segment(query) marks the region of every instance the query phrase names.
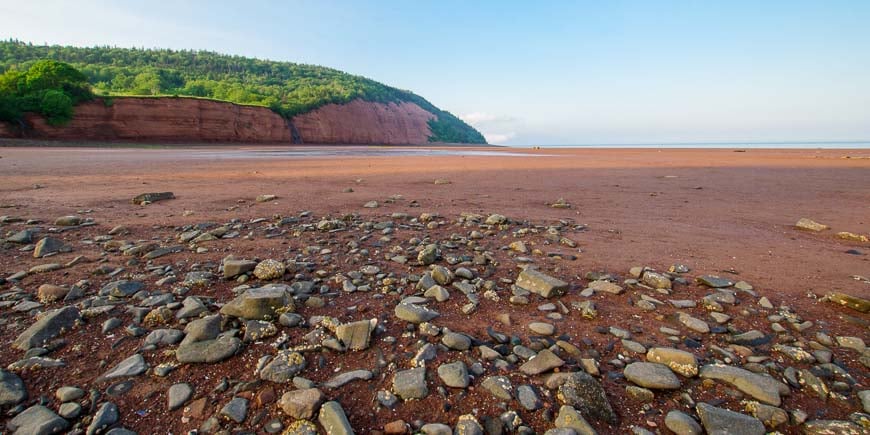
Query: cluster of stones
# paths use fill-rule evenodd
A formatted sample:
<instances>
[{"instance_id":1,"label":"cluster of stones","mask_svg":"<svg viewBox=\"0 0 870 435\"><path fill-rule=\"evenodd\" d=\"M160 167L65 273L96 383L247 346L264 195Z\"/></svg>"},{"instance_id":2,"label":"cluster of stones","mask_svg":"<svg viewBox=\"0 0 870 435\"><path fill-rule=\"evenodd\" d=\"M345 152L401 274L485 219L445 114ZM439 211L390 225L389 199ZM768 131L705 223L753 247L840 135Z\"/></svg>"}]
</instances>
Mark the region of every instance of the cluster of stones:
<instances>
[{"instance_id":1,"label":"cluster of stones","mask_svg":"<svg viewBox=\"0 0 870 435\"><path fill-rule=\"evenodd\" d=\"M586 227L563 222L541 227L502 216L467 213L452 221L427 212L415 217L397 212L378 222L355 215L318 218L305 211L296 217L179 226L171 238L128 241L125 226L77 240L69 234L97 225L93 220L65 215L46 229L41 222L2 217L0 223L28 227L7 232L3 249L30 252L38 259L96 249L105 261L97 262L93 280L41 285L28 291L35 277L63 278L52 272L92 264L82 255L64 264L38 265L3 278L0 308L14 315L0 323L11 330L30 316L34 318L10 345L21 356L0 372L0 406L8 410L7 429L13 433L131 433L118 406L110 400L151 377L166 378L181 366L200 367L234 360L266 345L268 352L255 355L253 373L234 373L235 388L224 378L216 387L177 382L165 389L165 411L201 417L201 434L257 427L269 432L351 434L355 415L371 413L371 409L343 409L343 389L369 382L375 409L401 412L404 405L437 397L483 395L502 411L486 416L470 408L449 421L428 421L425 415L387 421L377 428L385 433L465 434L504 433L593 434L627 428L639 435L659 430L651 419L660 414L665 427L676 434L727 433L756 434L798 427L806 433L866 433L870 428L870 390L863 389L870 353L861 337L838 334L802 317L784 303L777 306L748 283L710 274L689 278L690 267L676 263L666 271L634 266L624 275L594 271L579 278L577 268L564 266L577 258L575 235ZM52 392L28 392L26 379L61 373L73 362L54 356L95 326L104 337L138 342L134 352L111 359L91 385L66 385ZM233 256L192 264L163 262L164 258L193 253L208 255L225 241L256 237L311 242L291 257L259 259ZM853 410L847 419L810 418L813 410L784 404L795 395ZM866 332L870 300L833 292L821 299L856 314L850 317ZM321 382L312 380L324 355L336 355L350 367L371 353L377 356L373 367L339 370ZM660 324L655 333L624 318L602 325L611 308ZM471 318L495 311L484 334L444 318ZM372 298L384 308L372 316L340 301ZM231 297L207 291L221 282L232 282ZM507 308L528 314L531 320L515 323ZM318 314L325 308L344 308L338 317ZM252 415L252 409L269 406L280 412ZM453 233L443 240L429 237L436 229ZM400 345L407 351L386 357L383 351ZM245 394L245 385L271 393ZM616 412L634 408L643 418ZM262 195L256 202L275 201L275 195ZM591 332L580 339L568 331ZM57 407L40 396L54 395ZM737 409L727 398L742 398ZM552 207L571 207L560 199ZM126 258L124 267L108 264Z\"/></svg>"}]
</instances>

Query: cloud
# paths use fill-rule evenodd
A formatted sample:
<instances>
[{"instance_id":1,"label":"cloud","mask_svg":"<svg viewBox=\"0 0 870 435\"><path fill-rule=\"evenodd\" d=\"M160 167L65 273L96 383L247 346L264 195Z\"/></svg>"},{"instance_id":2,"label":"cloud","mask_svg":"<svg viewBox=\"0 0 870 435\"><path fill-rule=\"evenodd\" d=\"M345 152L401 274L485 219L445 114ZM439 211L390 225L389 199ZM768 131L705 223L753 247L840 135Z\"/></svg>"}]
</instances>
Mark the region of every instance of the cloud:
<instances>
[{"instance_id":1,"label":"cloud","mask_svg":"<svg viewBox=\"0 0 870 435\"><path fill-rule=\"evenodd\" d=\"M514 122L516 120L512 117L503 115L496 115L484 112L473 112L459 116L465 122L475 125L479 125Z\"/></svg>"},{"instance_id":2,"label":"cloud","mask_svg":"<svg viewBox=\"0 0 870 435\"><path fill-rule=\"evenodd\" d=\"M491 133L485 132L483 134L489 144L502 144L516 137L516 132L498 133Z\"/></svg>"}]
</instances>

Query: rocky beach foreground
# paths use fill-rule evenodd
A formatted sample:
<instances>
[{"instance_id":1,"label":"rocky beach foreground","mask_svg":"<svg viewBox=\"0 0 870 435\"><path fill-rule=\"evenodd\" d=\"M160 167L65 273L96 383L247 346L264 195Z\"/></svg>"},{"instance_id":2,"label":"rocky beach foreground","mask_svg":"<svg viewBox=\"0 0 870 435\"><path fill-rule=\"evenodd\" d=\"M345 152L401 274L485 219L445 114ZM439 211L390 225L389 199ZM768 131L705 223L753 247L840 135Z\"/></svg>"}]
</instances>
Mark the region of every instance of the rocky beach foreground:
<instances>
[{"instance_id":1,"label":"rocky beach foreground","mask_svg":"<svg viewBox=\"0 0 870 435\"><path fill-rule=\"evenodd\" d=\"M499 434L503 433L860 434L870 433L870 230L870 150L516 150L504 155L446 154L366 156L364 149L342 156L285 157L259 149L0 148L0 342L0 414L7 433L354 433Z\"/></svg>"}]
</instances>

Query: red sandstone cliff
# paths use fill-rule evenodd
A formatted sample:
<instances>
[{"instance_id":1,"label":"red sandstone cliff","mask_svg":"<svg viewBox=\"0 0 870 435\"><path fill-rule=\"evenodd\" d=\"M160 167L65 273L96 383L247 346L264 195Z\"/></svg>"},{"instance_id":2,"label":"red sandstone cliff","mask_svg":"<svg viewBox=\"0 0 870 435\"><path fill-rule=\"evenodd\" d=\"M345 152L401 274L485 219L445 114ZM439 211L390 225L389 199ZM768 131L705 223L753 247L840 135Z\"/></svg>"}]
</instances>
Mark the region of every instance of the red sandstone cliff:
<instances>
[{"instance_id":1,"label":"red sandstone cliff","mask_svg":"<svg viewBox=\"0 0 870 435\"><path fill-rule=\"evenodd\" d=\"M292 121L304 143L351 144L426 144L431 133L428 121L435 118L433 114L412 103L405 102L382 104L355 100L349 103L340 105L330 104L310 112L292 117Z\"/></svg>"},{"instance_id":2,"label":"red sandstone cliff","mask_svg":"<svg viewBox=\"0 0 870 435\"><path fill-rule=\"evenodd\" d=\"M74 140L101 140L175 142L215 142L349 144L426 144L431 133L427 122L436 116L412 103L374 103L357 100L341 105L331 104L292 118L291 123L264 107L243 106L230 103L190 98L151 98L117 97L108 106L102 99L76 105L73 118L68 124L58 127L49 126L40 115L26 114L26 122L30 127L22 132L7 124L0 123L0 137L23 137L41 139ZM293 130L294 125L298 133L294 137Z\"/></svg>"}]
</instances>

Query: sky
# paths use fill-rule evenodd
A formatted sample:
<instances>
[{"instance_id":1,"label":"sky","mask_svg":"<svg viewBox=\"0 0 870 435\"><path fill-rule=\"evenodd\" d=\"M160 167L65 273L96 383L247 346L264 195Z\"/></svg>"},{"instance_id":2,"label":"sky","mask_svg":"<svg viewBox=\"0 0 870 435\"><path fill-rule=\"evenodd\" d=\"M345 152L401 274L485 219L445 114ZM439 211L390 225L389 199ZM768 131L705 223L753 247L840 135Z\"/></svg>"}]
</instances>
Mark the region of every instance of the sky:
<instances>
[{"instance_id":1,"label":"sky","mask_svg":"<svg viewBox=\"0 0 870 435\"><path fill-rule=\"evenodd\" d=\"M74 1L0 0L0 38L62 45L200 49L245 56L322 65L357 74L416 93L476 126L492 144L524 145L870 140L870 1L735 0L721 1L451 1L332 1L123 1L78 0Z\"/></svg>"}]
</instances>

